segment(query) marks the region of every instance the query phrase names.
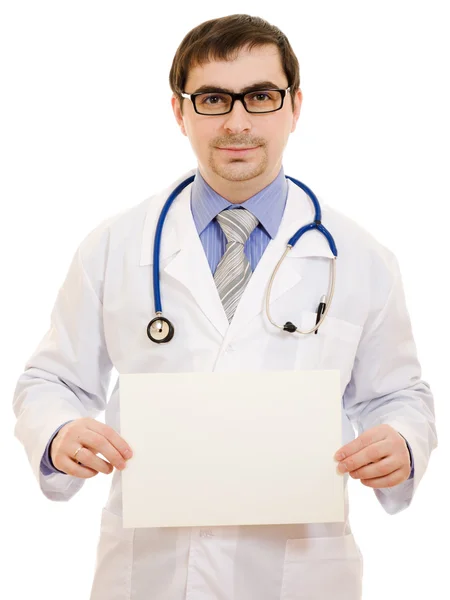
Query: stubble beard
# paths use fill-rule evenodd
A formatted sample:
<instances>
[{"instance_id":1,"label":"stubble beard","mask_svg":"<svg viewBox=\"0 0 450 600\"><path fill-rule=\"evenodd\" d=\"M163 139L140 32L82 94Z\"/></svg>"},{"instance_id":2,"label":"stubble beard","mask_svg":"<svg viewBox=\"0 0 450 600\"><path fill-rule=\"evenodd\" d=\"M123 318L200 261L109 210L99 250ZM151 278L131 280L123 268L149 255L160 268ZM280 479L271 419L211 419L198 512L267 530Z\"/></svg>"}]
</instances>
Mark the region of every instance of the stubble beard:
<instances>
[{"instance_id":1,"label":"stubble beard","mask_svg":"<svg viewBox=\"0 0 450 600\"><path fill-rule=\"evenodd\" d=\"M215 153L217 150L211 149L209 160L209 168L218 176L228 181L232 181L236 182L241 181L246 181L255 178L264 173L267 168L268 162L268 157L266 148L263 146L259 146L262 150L262 157L256 164L248 161L244 158L234 158L224 162L216 160Z\"/></svg>"}]
</instances>

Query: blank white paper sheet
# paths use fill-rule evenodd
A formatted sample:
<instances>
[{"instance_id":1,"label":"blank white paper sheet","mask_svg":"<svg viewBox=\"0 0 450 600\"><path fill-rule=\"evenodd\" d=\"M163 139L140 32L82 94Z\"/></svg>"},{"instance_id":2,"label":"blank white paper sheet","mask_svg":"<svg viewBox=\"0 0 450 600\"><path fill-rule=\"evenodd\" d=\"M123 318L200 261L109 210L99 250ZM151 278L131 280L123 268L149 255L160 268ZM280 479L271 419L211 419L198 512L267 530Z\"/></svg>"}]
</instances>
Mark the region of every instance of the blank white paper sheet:
<instances>
[{"instance_id":1,"label":"blank white paper sheet","mask_svg":"<svg viewBox=\"0 0 450 600\"><path fill-rule=\"evenodd\" d=\"M133 456L121 473L123 497L123 526L127 528L248 525L339 522L344 520L344 478L338 474L333 456L342 445L340 371L323 371L150 373L120 375L120 434L133 450Z\"/></svg>"}]
</instances>

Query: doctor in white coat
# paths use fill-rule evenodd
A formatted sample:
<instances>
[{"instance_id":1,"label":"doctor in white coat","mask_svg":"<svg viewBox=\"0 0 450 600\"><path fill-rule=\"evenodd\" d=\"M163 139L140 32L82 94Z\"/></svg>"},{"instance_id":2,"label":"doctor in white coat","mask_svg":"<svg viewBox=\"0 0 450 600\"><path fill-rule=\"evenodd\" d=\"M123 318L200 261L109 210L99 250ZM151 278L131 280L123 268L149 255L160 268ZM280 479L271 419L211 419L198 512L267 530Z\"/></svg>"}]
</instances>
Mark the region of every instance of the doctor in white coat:
<instances>
[{"instance_id":1,"label":"doctor in white coat","mask_svg":"<svg viewBox=\"0 0 450 600\"><path fill-rule=\"evenodd\" d=\"M295 130L302 102L297 60L284 34L263 20L243 15L234 15L199 25L186 36L176 53L170 75L173 110L181 132L188 137L198 160L198 167L139 205L103 222L83 240L75 254L53 309L50 328L27 363L15 390L16 435L23 444L42 491L50 500L67 501L75 495L89 477L114 471L109 497L102 513L97 562L90 600L360 600L362 592L362 558L348 521L348 497L344 523L196 528L122 528L121 471L132 450L120 436L118 383L108 402L107 391L113 366L120 373L210 371L263 370L288 369L339 369L341 376L343 443L335 455L338 471L374 489L375 496L390 515L408 507L427 466L431 451L436 447L433 401L429 386L422 379L397 263L392 253L351 220L324 205L322 221L334 236L338 250L335 293L329 313L317 334L295 335L273 328L264 312L264 297L271 274L292 234L314 217L309 197L283 175L282 155L290 133ZM286 258L275 281L269 310L279 324L294 315L301 330L314 327L317 305L327 285L331 253L325 239L316 230L305 235ZM213 275L227 243L210 208L219 205L224 209L253 211L258 223L244 247L253 271L231 318L226 315ZM165 200L178 183L191 173L197 176L173 203L164 226L161 251L161 288L165 313L173 319L177 331L170 343L152 344L147 335L147 325L152 316L152 247L156 223ZM267 89L288 90L279 110L256 114L245 109L268 99ZM236 100L229 113L217 114L228 102L224 92L251 93ZM94 419L105 409L105 425ZM190 93L214 92L198 98Z\"/></svg>"}]
</instances>

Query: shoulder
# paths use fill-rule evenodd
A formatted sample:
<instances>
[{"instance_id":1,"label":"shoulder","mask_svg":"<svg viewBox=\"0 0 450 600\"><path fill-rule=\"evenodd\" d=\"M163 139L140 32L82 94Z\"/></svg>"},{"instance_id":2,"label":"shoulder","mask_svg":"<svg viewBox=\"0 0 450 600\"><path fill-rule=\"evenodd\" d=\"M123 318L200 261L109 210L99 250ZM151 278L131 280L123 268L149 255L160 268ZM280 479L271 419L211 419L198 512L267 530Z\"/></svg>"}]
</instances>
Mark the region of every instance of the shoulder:
<instances>
[{"instance_id":1,"label":"shoulder","mask_svg":"<svg viewBox=\"0 0 450 600\"><path fill-rule=\"evenodd\" d=\"M80 243L77 251L82 263L86 268L91 264L100 262L105 263L110 253L120 245L124 248L137 235L145 218L149 204L153 197L149 197L140 203L107 217L87 233Z\"/></svg>"},{"instance_id":2,"label":"shoulder","mask_svg":"<svg viewBox=\"0 0 450 600\"><path fill-rule=\"evenodd\" d=\"M194 173L194 171L189 171L175 181L157 191L142 201L126 209L107 217L88 233L81 242L78 249L83 263L88 262L94 256L104 255L105 260L108 253L140 245L146 220L149 216L153 218L160 213L166 199L179 183Z\"/></svg>"},{"instance_id":3,"label":"shoulder","mask_svg":"<svg viewBox=\"0 0 450 600\"><path fill-rule=\"evenodd\" d=\"M351 260L360 262L364 262L366 267L376 266L390 268L392 264L396 262L395 256L391 250L379 241L377 240L375 236L347 215L326 204L321 203L322 209L322 223L330 232L333 236L338 249L338 257L342 256L346 261Z\"/></svg>"}]
</instances>

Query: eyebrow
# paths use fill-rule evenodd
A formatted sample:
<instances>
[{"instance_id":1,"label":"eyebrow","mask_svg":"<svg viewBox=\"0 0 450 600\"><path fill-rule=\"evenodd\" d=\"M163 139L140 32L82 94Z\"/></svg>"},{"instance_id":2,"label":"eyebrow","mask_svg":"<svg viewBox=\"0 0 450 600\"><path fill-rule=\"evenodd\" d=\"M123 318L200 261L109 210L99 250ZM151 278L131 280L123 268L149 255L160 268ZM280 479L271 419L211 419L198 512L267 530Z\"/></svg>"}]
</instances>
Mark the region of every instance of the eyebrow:
<instances>
[{"instance_id":1,"label":"eyebrow","mask_svg":"<svg viewBox=\"0 0 450 600\"><path fill-rule=\"evenodd\" d=\"M280 89L277 85L270 81L260 81L246 87L241 90L241 93L246 93L257 90ZM193 92L194 93L216 92L229 93L233 93L232 90L213 85L203 85Z\"/></svg>"}]
</instances>

